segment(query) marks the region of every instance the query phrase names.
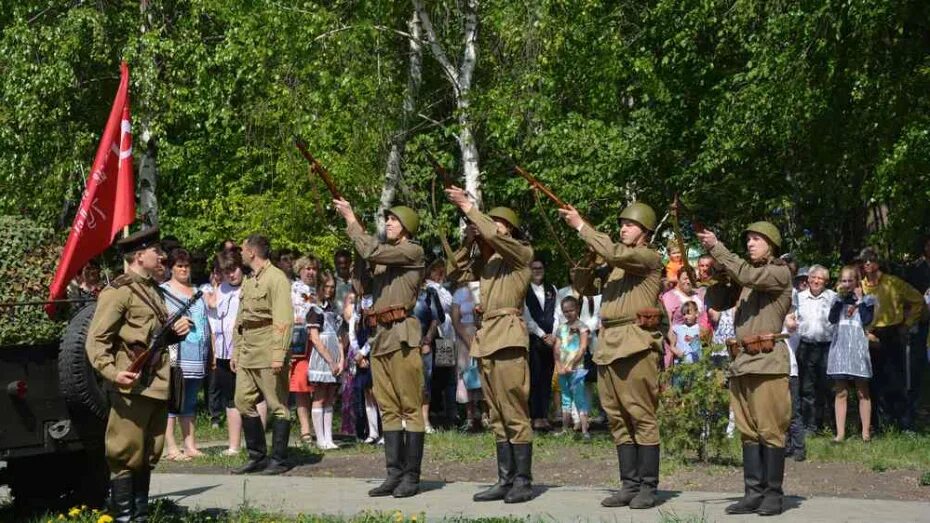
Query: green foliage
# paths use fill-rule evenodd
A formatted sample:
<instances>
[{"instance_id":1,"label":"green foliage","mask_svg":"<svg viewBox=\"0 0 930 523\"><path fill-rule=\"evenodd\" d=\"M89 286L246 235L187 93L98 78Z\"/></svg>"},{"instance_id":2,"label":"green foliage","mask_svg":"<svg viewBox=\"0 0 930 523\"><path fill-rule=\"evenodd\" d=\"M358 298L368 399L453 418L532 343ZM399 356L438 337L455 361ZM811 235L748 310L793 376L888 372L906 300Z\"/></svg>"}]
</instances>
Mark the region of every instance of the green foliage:
<instances>
[{"instance_id":1,"label":"green foliage","mask_svg":"<svg viewBox=\"0 0 930 523\"><path fill-rule=\"evenodd\" d=\"M0 237L5 239L0 244L0 282L0 303L39 301L47 299L48 291L61 251L62 238L48 227L41 226L30 220L8 216L0 216ZM0 345L39 343L58 339L65 325L62 321L50 319L41 306L21 306L17 307L0 307Z\"/></svg>"},{"instance_id":2,"label":"green foliage","mask_svg":"<svg viewBox=\"0 0 930 523\"><path fill-rule=\"evenodd\" d=\"M486 203L514 205L526 218L537 250L556 258L556 244L523 181L512 176L508 153L607 231L615 228L618 208L635 197L653 205L661 213L675 191L732 247L746 222L767 218L781 227L788 247L808 260L838 264L871 240L899 259L930 223L930 23L930 4L919 0L791 2L657 0L626 2L544 0L527 3L492 0L481 3L477 70L470 96ZM208 0L152 2L144 15L133 2L62 3L28 0L0 6L0 184L0 214L27 215L44 224L55 224L65 200L77 201L113 96L120 58L130 61L137 155L143 128L158 141L160 176L158 192L163 227L194 249L261 229L276 244L326 255L346 241L320 182L310 179L292 144L292 132L304 137L369 224L380 192L390 138L397 132L406 75L408 2L371 1L235 2ZM458 125L448 81L426 48L423 83L409 130L399 199L428 214L432 174L416 148L424 143L450 167L460 163L454 138ZM461 56L460 2L441 0L428 3L440 41L453 61ZM455 223L456 215L440 201L439 217L424 218L424 243L435 243L438 225ZM575 234L556 223L557 233L576 259L583 252ZM558 221L553 208L544 201L549 221Z\"/></svg>"},{"instance_id":3,"label":"green foliage","mask_svg":"<svg viewBox=\"0 0 930 523\"><path fill-rule=\"evenodd\" d=\"M922 474L920 478L919 483L921 486L930 486L930 471L927 471Z\"/></svg>"},{"instance_id":4,"label":"green foliage","mask_svg":"<svg viewBox=\"0 0 930 523\"><path fill-rule=\"evenodd\" d=\"M711 456L721 456L727 449L726 431L729 399L728 392L724 385L724 371L716 367L710 356L711 350L705 349L700 360L691 364L678 364L663 372L660 381L659 424L664 447L682 455L693 454L701 461L707 461ZM713 350L720 349L714 345Z\"/></svg>"}]
</instances>

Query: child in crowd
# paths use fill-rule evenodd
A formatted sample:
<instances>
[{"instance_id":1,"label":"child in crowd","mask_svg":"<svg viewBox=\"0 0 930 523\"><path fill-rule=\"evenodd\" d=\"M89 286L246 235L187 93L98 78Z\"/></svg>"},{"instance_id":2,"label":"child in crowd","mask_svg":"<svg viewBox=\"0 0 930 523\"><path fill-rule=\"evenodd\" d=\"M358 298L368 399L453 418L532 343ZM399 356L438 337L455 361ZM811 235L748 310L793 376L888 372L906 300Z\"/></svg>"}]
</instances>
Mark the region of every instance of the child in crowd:
<instances>
[{"instance_id":1,"label":"child in crowd","mask_svg":"<svg viewBox=\"0 0 930 523\"><path fill-rule=\"evenodd\" d=\"M669 240L667 247L667 251L669 259L665 266L665 271L666 289L670 289L677 286L679 270L683 267L682 254L677 241L673 238Z\"/></svg>"},{"instance_id":2,"label":"child in crowd","mask_svg":"<svg viewBox=\"0 0 930 523\"><path fill-rule=\"evenodd\" d=\"M830 309L829 321L836 326L828 355L827 374L834 381L835 399L835 412L837 432L834 442L842 442L845 438L845 426L848 394L847 389L854 384L857 391L863 441L870 441L871 401L869 387L869 380L872 375L868 338L864 328L870 324L874 316L875 299L872 295L863 296L859 271L857 267L851 265L843 267L840 274L838 293Z\"/></svg>"},{"instance_id":3,"label":"child in crowd","mask_svg":"<svg viewBox=\"0 0 930 523\"><path fill-rule=\"evenodd\" d=\"M383 440L379 435L379 416L377 404L374 398L372 387L373 384L369 356L371 348L370 343L371 330L363 320L365 313L372 307L373 301L371 294L362 295L356 303L354 290L346 299L347 304L351 301L352 311L349 322L349 345L348 356L350 361L354 361L356 366L356 374L353 383L354 395L353 402L356 407L356 436L368 444L383 444Z\"/></svg>"},{"instance_id":4,"label":"child in crowd","mask_svg":"<svg viewBox=\"0 0 930 523\"><path fill-rule=\"evenodd\" d=\"M590 441L587 397L585 393L585 376L587 372L583 365L584 355L588 348L589 329L579 318L579 301L573 296L567 296L560 302L564 320L556 332L556 339L553 349L560 389L563 426L561 433L568 433L568 428L572 426L571 412L573 403L578 411L581 422L582 438Z\"/></svg>"},{"instance_id":5,"label":"child in crowd","mask_svg":"<svg viewBox=\"0 0 930 523\"><path fill-rule=\"evenodd\" d=\"M314 394L311 413L318 447L322 450L338 449L332 438L333 408L339 383L339 378L345 370L344 356L338 333L342 320L342 311L336 309L333 299L335 291L335 280L331 274L325 274L320 280L321 288L318 292L318 302L312 306L307 316L307 325L309 329L309 345L308 349L311 353L308 372L308 380L313 384Z\"/></svg>"},{"instance_id":6,"label":"child in crowd","mask_svg":"<svg viewBox=\"0 0 930 523\"><path fill-rule=\"evenodd\" d=\"M675 357L683 363L694 363L700 360L701 352L701 347L700 328L697 322L699 313L698 305L693 301L686 301L681 306L681 313L684 319L684 323L673 326L669 332L670 346L671 350Z\"/></svg>"}]
</instances>

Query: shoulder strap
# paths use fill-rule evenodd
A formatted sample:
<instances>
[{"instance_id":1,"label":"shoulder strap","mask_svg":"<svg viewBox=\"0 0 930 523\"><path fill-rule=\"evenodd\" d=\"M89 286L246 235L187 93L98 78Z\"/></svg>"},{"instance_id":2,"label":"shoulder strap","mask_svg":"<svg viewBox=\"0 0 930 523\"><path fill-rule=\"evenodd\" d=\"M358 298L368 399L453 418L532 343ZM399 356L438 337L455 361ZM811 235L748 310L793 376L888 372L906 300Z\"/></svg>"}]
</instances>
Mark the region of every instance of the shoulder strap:
<instances>
[{"instance_id":1,"label":"shoulder strap","mask_svg":"<svg viewBox=\"0 0 930 523\"><path fill-rule=\"evenodd\" d=\"M139 289L137 285L129 284L128 287L143 303L153 311L159 321L163 323L167 318L163 310L153 303L151 299L143 291Z\"/></svg>"}]
</instances>

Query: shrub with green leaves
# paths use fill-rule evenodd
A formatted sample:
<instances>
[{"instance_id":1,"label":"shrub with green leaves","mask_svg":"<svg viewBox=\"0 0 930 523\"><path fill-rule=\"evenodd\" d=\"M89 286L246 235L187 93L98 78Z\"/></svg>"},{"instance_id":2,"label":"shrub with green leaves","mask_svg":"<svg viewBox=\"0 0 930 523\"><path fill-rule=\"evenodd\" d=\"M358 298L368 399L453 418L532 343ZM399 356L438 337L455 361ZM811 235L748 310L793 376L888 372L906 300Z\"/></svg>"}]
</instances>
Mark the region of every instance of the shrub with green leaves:
<instances>
[{"instance_id":1,"label":"shrub with green leaves","mask_svg":"<svg viewBox=\"0 0 930 523\"><path fill-rule=\"evenodd\" d=\"M728 421L728 392L724 385L724 372L711 361L711 351L721 350L719 346L705 347L701 358L698 362L689 364L678 364L663 372L660 379L660 394L659 423L664 447L674 453L694 455L703 462L712 454L719 456L726 448L726 428Z\"/></svg>"},{"instance_id":2,"label":"shrub with green leaves","mask_svg":"<svg viewBox=\"0 0 930 523\"><path fill-rule=\"evenodd\" d=\"M51 228L41 226L27 219L9 216L0 216L0 263L0 303L45 300L60 254L63 242ZM0 345L38 343L54 340L59 337L65 323L59 319L49 319L42 306L27 306L7 307L0 307Z\"/></svg>"}]
</instances>

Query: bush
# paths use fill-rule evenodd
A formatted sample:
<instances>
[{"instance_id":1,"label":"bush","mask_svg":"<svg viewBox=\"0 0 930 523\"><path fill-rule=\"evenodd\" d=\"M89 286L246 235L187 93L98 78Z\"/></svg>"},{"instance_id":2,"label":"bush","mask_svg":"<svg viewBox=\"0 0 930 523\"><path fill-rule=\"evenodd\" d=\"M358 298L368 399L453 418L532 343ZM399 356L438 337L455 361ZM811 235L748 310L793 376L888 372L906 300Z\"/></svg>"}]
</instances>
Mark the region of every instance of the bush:
<instances>
[{"instance_id":1,"label":"bush","mask_svg":"<svg viewBox=\"0 0 930 523\"><path fill-rule=\"evenodd\" d=\"M0 303L45 300L60 256L62 241L52 229L41 226L27 219L9 216L0 216L0 263ZM38 343L59 339L65 324L61 319L49 319L42 306L22 306L18 307L0 307L0 345Z\"/></svg>"},{"instance_id":2,"label":"bush","mask_svg":"<svg viewBox=\"0 0 930 523\"><path fill-rule=\"evenodd\" d=\"M663 372L660 379L660 396L659 423L664 447L673 453L687 454L692 453L701 461L706 461L711 454L718 456L727 449L726 436L729 398L723 370L711 358L710 353L721 348L716 346L704 349L701 361L691 364L678 364Z\"/></svg>"}]
</instances>

